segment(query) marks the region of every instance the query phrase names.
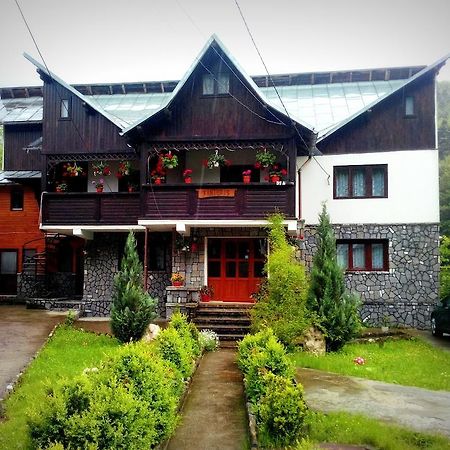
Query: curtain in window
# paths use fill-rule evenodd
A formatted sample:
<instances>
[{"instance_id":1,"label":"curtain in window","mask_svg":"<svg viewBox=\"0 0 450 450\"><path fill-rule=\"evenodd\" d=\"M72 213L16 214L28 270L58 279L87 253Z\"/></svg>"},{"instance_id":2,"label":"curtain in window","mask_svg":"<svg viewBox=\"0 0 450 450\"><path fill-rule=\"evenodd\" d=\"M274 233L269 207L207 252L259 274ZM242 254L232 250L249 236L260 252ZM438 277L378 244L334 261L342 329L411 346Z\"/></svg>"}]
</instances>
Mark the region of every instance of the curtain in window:
<instances>
[{"instance_id":1,"label":"curtain in window","mask_svg":"<svg viewBox=\"0 0 450 450\"><path fill-rule=\"evenodd\" d=\"M377 244L372 244L372 269L383 269L384 267L384 251L382 242Z\"/></svg>"},{"instance_id":2,"label":"curtain in window","mask_svg":"<svg viewBox=\"0 0 450 450\"><path fill-rule=\"evenodd\" d=\"M219 73L218 78L218 93L221 94L225 94L229 93L229 74L227 73Z\"/></svg>"},{"instance_id":3,"label":"curtain in window","mask_svg":"<svg viewBox=\"0 0 450 450\"><path fill-rule=\"evenodd\" d=\"M213 95L214 93L214 78L212 74L204 74L203 79L203 94L206 95Z\"/></svg>"},{"instance_id":4,"label":"curtain in window","mask_svg":"<svg viewBox=\"0 0 450 450\"><path fill-rule=\"evenodd\" d=\"M354 269L361 269L365 268L365 245L363 244L353 244L352 247L352 264Z\"/></svg>"},{"instance_id":5,"label":"curtain in window","mask_svg":"<svg viewBox=\"0 0 450 450\"><path fill-rule=\"evenodd\" d=\"M348 244L337 244L337 261L340 267L344 269L348 269Z\"/></svg>"},{"instance_id":6,"label":"curtain in window","mask_svg":"<svg viewBox=\"0 0 450 450\"><path fill-rule=\"evenodd\" d=\"M372 196L378 196L382 197L385 195L384 176L384 169L380 168L374 168L372 172Z\"/></svg>"},{"instance_id":7,"label":"curtain in window","mask_svg":"<svg viewBox=\"0 0 450 450\"><path fill-rule=\"evenodd\" d=\"M348 179L349 181L348 170L346 169L339 169L337 170L336 171L336 197L347 197L349 196Z\"/></svg>"},{"instance_id":8,"label":"curtain in window","mask_svg":"<svg viewBox=\"0 0 450 450\"><path fill-rule=\"evenodd\" d=\"M363 168L353 169L353 197L361 197L365 196L365 171Z\"/></svg>"}]
</instances>

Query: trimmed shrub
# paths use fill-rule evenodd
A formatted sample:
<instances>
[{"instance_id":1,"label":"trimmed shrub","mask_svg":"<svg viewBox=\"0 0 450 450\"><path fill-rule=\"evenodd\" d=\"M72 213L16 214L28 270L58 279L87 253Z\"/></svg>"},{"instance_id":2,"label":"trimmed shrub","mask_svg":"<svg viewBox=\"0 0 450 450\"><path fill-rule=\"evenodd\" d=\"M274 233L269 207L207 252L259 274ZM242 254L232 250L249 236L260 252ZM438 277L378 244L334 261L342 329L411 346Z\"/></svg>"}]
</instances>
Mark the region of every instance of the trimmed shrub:
<instances>
[{"instance_id":1,"label":"trimmed shrub","mask_svg":"<svg viewBox=\"0 0 450 450\"><path fill-rule=\"evenodd\" d=\"M158 335L155 341L155 348L157 353L165 360L173 364L181 373L184 379L186 379L192 374L194 366L193 361L189 353L189 349L187 349L182 338L176 329L169 326L168 328L161 331Z\"/></svg>"},{"instance_id":2,"label":"trimmed shrub","mask_svg":"<svg viewBox=\"0 0 450 450\"><path fill-rule=\"evenodd\" d=\"M144 334L150 322L156 315L156 301L150 297L143 287L142 280L142 265L139 260L136 248L136 242L133 232L130 232L126 241L125 252L121 265L121 269L114 279L114 285L111 314L111 328L114 335L122 342L138 341Z\"/></svg>"},{"instance_id":3,"label":"trimmed shrub","mask_svg":"<svg viewBox=\"0 0 450 450\"><path fill-rule=\"evenodd\" d=\"M346 291L343 270L338 266L336 250L336 242L328 213L324 203L319 218L319 223L317 233L317 250L314 256L311 274L311 280L307 306L317 316L317 324L325 334L326 346L328 351L336 351L357 335L361 327L358 311L360 301L357 296Z\"/></svg>"},{"instance_id":4,"label":"trimmed shrub","mask_svg":"<svg viewBox=\"0 0 450 450\"><path fill-rule=\"evenodd\" d=\"M307 407L303 398L303 389L301 385L296 385L292 379L277 375L269 372L263 376L263 383L266 387L264 395L262 395L255 407L255 414L258 427L260 443L264 445L272 445L277 447L291 444L299 438L304 430L307 411Z\"/></svg>"},{"instance_id":5,"label":"trimmed shrub","mask_svg":"<svg viewBox=\"0 0 450 450\"><path fill-rule=\"evenodd\" d=\"M256 303L251 311L252 327L253 331L259 331L270 326L280 341L287 346L296 344L310 324L305 303L308 290L308 283L305 271L304 265L295 258L295 248L288 243L286 238L282 215L274 214L269 219L269 232L270 254L264 269L270 276L262 285L256 297Z\"/></svg>"},{"instance_id":6,"label":"trimmed shrub","mask_svg":"<svg viewBox=\"0 0 450 450\"><path fill-rule=\"evenodd\" d=\"M273 330L271 328L267 328L255 334L247 334L238 344L238 351L237 362L238 366L243 372L245 375L248 371L248 368L250 364L250 359L251 355L255 353L255 351L263 351L266 347L269 338L274 336Z\"/></svg>"},{"instance_id":7,"label":"trimmed shrub","mask_svg":"<svg viewBox=\"0 0 450 450\"><path fill-rule=\"evenodd\" d=\"M197 329L194 324L188 322L186 316L177 311L178 312L173 313L170 320L169 328L175 329L183 340L189 357L195 358L199 356L201 352L199 341L199 334Z\"/></svg>"}]
</instances>

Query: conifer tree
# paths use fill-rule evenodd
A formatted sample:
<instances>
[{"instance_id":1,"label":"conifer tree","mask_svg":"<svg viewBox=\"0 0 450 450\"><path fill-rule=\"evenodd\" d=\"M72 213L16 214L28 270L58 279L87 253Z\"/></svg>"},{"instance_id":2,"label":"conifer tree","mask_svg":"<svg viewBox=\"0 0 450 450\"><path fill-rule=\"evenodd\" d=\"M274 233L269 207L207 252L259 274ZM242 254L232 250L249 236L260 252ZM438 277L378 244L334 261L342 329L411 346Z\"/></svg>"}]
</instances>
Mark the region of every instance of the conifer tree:
<instances>
[{"instance_id":1,"label":"conifer tree","mask_svg":"<svg viewBox=\"0 0 450 450\"><path fill-rule=\"evenodd\" d=\"M359 299L358 297L346 291L343 271L338 265L336 250L336 242L325 203L319 216L319 224L317 230L317 250L313 260L307 305L310 310L316 313L319 327L325 332L327 349L333 351L340 349L344 344L357 335L360 328L360 321L358 313Z\"/></svg>"},{"instance_id":2,"label":"conifer tree","mask_svg":"<svg viewBox=\"0 0 450 450\"><path fill-rule=\"evenodd\" d=\"M142 282L142 264L140 263L136 249L136 241L133 232L130 231L126 242L124 255L121 265L121 269L114 279L114 285L112 306L111 313L111 328L115 336L122 342L126 342L139 340L143 335L150 321L155 317L156 301L150 297L144 289Z\"/></svg>"}]
</instances>

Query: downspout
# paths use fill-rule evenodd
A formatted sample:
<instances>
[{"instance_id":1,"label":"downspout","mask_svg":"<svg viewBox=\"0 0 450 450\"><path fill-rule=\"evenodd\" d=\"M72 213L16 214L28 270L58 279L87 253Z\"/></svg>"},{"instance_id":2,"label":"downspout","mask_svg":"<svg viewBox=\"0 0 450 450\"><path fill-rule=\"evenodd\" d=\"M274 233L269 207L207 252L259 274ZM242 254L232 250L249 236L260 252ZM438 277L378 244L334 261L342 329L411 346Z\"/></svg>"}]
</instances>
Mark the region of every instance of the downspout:
<instances>
[{"instance_id":1,"label":"downspout","mask_svg":"<svg viewBox=\"0 0 450 450\"><path fill-rule=\"evenodd\" d=\"M301 173L303 168L310 162L314 155L318 150L316 146L318 133L314 132L311 135L311 139L308 146L308 157L306 161L299 167L297 171L298 177L298 192L299 210L298 219L302 219L302 203L301 198L302 190Z\"/></svg>"}]
</instances>

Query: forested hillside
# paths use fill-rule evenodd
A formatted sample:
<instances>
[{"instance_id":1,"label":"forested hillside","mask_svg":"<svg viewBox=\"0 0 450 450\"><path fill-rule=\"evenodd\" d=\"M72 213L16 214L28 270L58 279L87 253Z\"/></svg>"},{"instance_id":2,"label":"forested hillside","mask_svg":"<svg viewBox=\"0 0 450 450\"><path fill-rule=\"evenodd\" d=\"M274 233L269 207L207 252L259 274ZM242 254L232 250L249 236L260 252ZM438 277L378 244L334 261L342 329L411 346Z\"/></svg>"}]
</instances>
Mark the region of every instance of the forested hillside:
<instances>
[{"instance_id":1,"label":"forested hillside","mask_svg":"<svg viewBox=\"0 0 450 450\"><path fill-rule=\"evenodd\" d=\"M450 154L450 81L443 81L438 83L437 92L438 118L438 139L441 159Z\"/></svg>"}]
</instances>

